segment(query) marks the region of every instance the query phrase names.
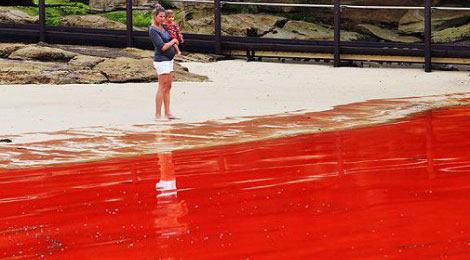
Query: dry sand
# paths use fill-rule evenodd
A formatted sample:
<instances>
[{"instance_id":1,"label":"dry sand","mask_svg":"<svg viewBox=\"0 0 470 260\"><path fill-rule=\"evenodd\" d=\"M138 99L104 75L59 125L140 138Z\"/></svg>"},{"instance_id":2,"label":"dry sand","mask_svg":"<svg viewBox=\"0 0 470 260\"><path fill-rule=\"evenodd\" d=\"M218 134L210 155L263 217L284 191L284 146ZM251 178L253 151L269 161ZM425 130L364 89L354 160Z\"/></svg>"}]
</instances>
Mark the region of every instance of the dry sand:
<instances>
[{"instance_id":1,"label":"dry sand","mask_svg":"<svg viewBox=\"0 0 470 260\"><path fill-rule=\"evenodd\" d=\"M178 122L200 122L230 117L268 115L300 110L305 111L320 111L329 109L337 105L376 99L408 97L470 92L470 76L468 72L450 72L438 71L431 73L425 73L420 69L398 68L334 68L325 65L248 62L240 60L233 60L214 63L184 63L192 72L208 76L212 82L176 82L172 91L172 110L183 119ZM80 127L101 126L122 126L152 123L154 108L154 95L158 83L129 83L123 84L43 86L31 85L0 86L0 135L54 131Z\"/></svg>"}]
</instances>

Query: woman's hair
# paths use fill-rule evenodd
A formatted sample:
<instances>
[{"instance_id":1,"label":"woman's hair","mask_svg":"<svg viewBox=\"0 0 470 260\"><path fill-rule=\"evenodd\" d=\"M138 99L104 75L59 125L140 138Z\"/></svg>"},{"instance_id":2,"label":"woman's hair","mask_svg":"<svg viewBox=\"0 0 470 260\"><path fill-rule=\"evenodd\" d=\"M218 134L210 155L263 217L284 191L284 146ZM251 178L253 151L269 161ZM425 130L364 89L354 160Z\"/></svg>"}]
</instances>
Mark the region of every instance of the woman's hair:
<instances>
[{"instance_id":1,"label":"woman's hair","mask_svg":"<svg viewBox=\"0 0 470 260\"><path fill-rule=\"evenodd\" d=\"M166 12L165 8L164 8L159 4L158 3L155 7L155 9L153 11L152 15L155 16L162 12Z\"/></svg>"},{"instance_id":2,"label":"woman's hair","mask_svg":"<svg viewBox=\"0 0 470 260\"><path fill-rule=\"evenodd\" d=\"M166 15L169 15L174 16L175 12L173 10L169 9L166 10Z\"/></svg>"}]
</instances>

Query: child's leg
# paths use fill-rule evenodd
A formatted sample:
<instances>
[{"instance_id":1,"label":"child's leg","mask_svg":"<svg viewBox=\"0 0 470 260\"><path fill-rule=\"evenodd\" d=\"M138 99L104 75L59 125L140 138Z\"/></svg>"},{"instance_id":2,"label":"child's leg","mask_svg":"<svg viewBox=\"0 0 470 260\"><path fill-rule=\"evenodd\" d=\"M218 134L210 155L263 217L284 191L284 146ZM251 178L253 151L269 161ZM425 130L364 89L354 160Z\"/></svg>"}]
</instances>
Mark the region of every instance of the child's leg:
<instances>
[{"instance_id":1,"label":"child's leg","mask_svg":"<svg viewBox=\"0 0 470 260\"><path fill-rule=\"evenodd\" d=\"M177 54L180 55L181 53L181 52L178 45L176 44L172 46L176 47L175 48Z\"/></svg>"}]
</instances>

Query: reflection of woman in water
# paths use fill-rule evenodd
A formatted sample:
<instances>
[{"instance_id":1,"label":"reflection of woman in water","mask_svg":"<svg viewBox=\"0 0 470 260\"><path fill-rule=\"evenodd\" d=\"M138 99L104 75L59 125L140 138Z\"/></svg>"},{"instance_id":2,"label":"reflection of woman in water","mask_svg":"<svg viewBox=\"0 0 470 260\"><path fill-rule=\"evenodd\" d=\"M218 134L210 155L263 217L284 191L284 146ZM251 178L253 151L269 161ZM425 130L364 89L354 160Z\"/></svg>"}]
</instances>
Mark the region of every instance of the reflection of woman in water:
<instances>
[{"instance_id":1,"label":"reflection of woman in water","mask_svg":"<svg viewBox=\"0 0 470 260\"><path fill-rule=\"evenodd\" d=\"M157 193L157 208L152 212L155 217L154 220L154 226L162 236L168 236L181 234L187 229L187 223L181 223L179 220L180 217L184 216L189 212L185 201L178 200L177 195L176 181L174 165L171 151L170 153L163 153L158 155L161 175L160 180L156 185Z\"/></svg>"},{"instance_id":2,"label":"reflection of woman in water","mask_svg":"<svg viewBox=\"0 0 470 260\"><path fill-rule=\"evenodd\" d=\"M176 182L174 166L172 159L172 155L171 152L169 153L163 153L158 155L161 172L160 180L156 185L156 187L157 191L161 191L163 193L160 195L166 194L169 192L176 192Z\"/></svg>"}]
</instances>

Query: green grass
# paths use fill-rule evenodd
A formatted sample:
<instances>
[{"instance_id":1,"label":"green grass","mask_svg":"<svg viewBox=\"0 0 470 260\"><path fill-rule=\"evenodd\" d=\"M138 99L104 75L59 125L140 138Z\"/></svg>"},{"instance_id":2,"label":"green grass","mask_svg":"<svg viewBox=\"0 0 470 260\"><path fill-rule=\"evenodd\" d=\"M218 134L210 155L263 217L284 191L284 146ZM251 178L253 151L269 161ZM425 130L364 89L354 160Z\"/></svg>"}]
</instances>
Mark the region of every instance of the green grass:
<instances>
[{"instance_id":1,"label":"green grass","mask_svg":"<svg viewBox=\"0 0 470 260\"><path fill-rule=\"evenodd\" d=\"M65 0L46 0L47 7L46 10L46 24L51 25L58 25L61 17L69 15L84 15L89 14L89 6L79 2L68 2ZM145 28L151 24L152 16L152 11L135 10L133 13L133 26ZM126 22L126 11L113 11L101 14L105 18L125 24ZM39 10L37 6L26 7L24 6L13 6L7 8L17 9L23 11L31 16L39 16ZM175 11L176 21L182 21L182 11L176 9ZM33 2L38 5L38 0Z\"/></svg>"},{"instance_id":2,"label":"green grass","mask_svg":"<svg viewBox=\"0 0 470 260\"><path fill-rule=\"evenodd\" d=\"M133 11L133 25L137 27L147 27L151 24L152 16L152 11ZM102 14L107 19L123 23L126 23L127 19L126 18L126 12L124 11L112 11L114 12L110 12Z\"/></svg>"},{"instance_id":3,"label":"green grass","mask_svg":"<svg viewBox=\"0 0 470 260\"><path fill-rule=\"evenodd\" d=\"M133 26L144 28L148 27L151 23L152 19L152 11L146 11L136 10L134 11L133 12ZM107 19L123 23L126 23L126 12L124 11L112 11L114 12L109 12L101 15ZM182 16L182 12L181 11L176 9L175 12L175 17L178 23L180 23L183 18Z\"/></svg>"},{"instance_id":4,"label":"green grass","mask_svg":"<svg viewBox=\"0 0 470 260\"><path fill-rule=\"evenodd\" d=\"M50 5L46 9L46 24L51 25L57 25L61 17L69 15L83 15L88 14L89 6L82 3L76 2L67 2L64 0L46 0L46 5ZM11 9L15 9L20 10L26 13L31 16L39 16L39 8L36 6L27 7L25 6L12 6ZM33 1L37 6L38 0Z\"/></svg>"},{"instance_id":5,"label":"green grass","mask_svg":"<svg viewBox=\"0 0 470 260\"><path fill-rule=\"evenodd\" d=\"M237 14L244 13L249 13L254 14L258 13L258 9L256 6L246 5L227 5L222 8L222 11L225 13L233 13Z\"/></svg>"}]
</instances>

